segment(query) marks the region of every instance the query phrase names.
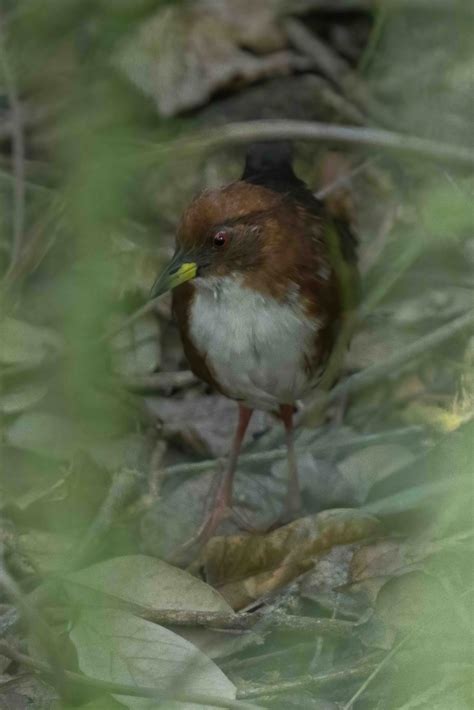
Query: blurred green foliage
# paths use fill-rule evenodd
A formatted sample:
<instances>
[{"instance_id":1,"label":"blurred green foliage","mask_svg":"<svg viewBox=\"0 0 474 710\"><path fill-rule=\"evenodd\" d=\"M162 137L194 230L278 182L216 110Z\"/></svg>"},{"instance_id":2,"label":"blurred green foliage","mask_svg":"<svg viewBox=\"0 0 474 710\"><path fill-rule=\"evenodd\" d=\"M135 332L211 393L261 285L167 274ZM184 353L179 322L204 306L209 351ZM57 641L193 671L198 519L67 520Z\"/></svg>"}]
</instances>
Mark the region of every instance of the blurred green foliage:
<instances>
[{"instance_id":1,"label":"blurred green foliage","mask_svg":"<svg viewBox=\"0 0 474 710\"><path fill-rule=\"evenodd\" d=\"M24 120L27 145L24 251L2 291L1 410L4 446L0 484L2 512L12 516L20 531L20 552L8 550L12 570L28 586L68 566L110 489L111 475L122 466L140 469L128 437L147 428L141 402L124 391L111 366L113 354L104 333L145 301L153 271L171 242L180 204L191 185L204 183L216 166L198 154L181 157L155 148L189 134L197 123L196 115L166 119L158 116L151 103L131 87L113 65L113 53L124 37L165 3L154 0L23 0L4 4L4 52L26 107ZM408 639L352 707L359 709L383 707L467 710L471 699L468 677L472 661L472 469L473 440L469 420L473 409L472 365L464 333L441 351L428 354L416 372L454 417L454 433L433 431L427 408L416 413L425 428L413 463L399 468L379 485L372 509L381 514L388 534L408 535L432 552L429 564L405 587L395 575L377 603L367 635ZM398 215L365 279L365 306L375 329L400 348L454 318L473 303L454 289L467 280L474 264L471 178L438 164L384 156L379 167L390 182L385 198L363 204L361 241L367 250L377 249L381 230L373 215L395 206ZM473 55L472 26L460 1L430 14L424 7L378 7L373 39L360 66L369 87L391 112L398 130L453 143L472 144L469 85ZM379 425L401 423L395 383L388 372L386 381L354 399L347 420L356 429L366 433ZM0 244L3 272L9 271L14 197L8 147L2 158L0 178ZM92 552L92 560L140 550L137 516L121 522ZM303 150L300 159L303 170L312 171L316 152ZM346 655L330 646L323 663L337 665ZM285 638L272 639L266 649L287 650L291 643ZM168 189L174 193L165 215L158 197ZM148 270L134 274L136 252L146 261ZM2 110L9 105L9 96L3 91ZM441 682L435 697L428 691ZM428 290L432 303L420 299ZM425 458L427 445L437 444Z\"/></svg>"}]
</instances>

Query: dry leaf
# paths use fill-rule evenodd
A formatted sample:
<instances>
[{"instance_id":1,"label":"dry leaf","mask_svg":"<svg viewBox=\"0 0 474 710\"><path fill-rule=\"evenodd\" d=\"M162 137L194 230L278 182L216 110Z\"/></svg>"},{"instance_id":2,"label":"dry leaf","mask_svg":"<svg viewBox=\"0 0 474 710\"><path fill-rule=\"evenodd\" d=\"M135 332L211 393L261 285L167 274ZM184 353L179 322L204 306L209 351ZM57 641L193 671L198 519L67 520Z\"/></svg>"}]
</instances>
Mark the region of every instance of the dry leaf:
<instances>
[{"instance_id":1,"label":"dry leaf","mask_svg":"<svg viewBox=\"0 0 474 710\"><path fill-rule=\"evenodd\" d=\"M341 509L328 511L300 519L269 533L261 535L240 535L212 538L203 550L202 560L207 580L217 588L234 609L240 609L255 600L285 585L313 565L315 556L337 545L350 543L371 536L378 527L377 519L354 510Z\"/></svg>"},{"instance_id":2,"label":"dry leaf","mask_svg":"<svg viewBox=\"0 0 474 710\"><path fill-rule=\"evenodd\" d=\"M404 567L406 568L409 563L407 559L407 547L402 543L390 540L383 540L370 545L365 546L356 551L352 559L351 566L351 579L355 582L368 578L392 575Z\"/></svg>"}]
</instances>

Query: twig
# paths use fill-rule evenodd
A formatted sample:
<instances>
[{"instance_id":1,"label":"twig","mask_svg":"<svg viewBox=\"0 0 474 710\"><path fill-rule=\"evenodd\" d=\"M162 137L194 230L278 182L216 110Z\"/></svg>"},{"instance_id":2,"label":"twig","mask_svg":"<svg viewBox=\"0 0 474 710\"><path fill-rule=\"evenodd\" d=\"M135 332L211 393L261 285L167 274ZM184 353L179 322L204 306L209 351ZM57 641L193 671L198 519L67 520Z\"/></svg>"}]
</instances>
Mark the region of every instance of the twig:
<instances>
[{"instance_id":1,"label":"twig","mask_svg":"<svg viewBox=\"0 0 474 710\"><path fill-rule=\"evenodd\" d=\"M410 698L407 702L402 705L397 707L396 710L412 710L439 706L440 698L447 692L452 689L459 688L460 684L459 679L452 676L448 676L443 678L437 683L431 686L427 689ZM472 670L470 663L467 668L468 673ZM466 676L466 684L468 681L468 676ZM471 692L467 689L467 693ZM472 690L472 682L471 687Z\"/></svg>"},{"instance_id":2,"label":"twig","mask_svg":"<svg viewBox=\"0 0 474 710\"><path fill-rule=\"evenodd\" d=\"M316 442L306 446L297 446L296 450L299 455L306 453L318 454L335 449L339 452L356 447L368 446L372 444L396 441L421 432L419 427L406 427L385 432L352 437L337 442L331 441ZM166 477L188 474L195 474L205 472L216 466L217 459L209 459L193 463L177 464L165 469ZM253 453L243 454L239 457L239 464L268 463L287 457L286 447L280 447L271 450Z\"/></svg>"},{"instance_id":3,"label":"twig","mask_svg":"<svg viewBox=\"0 0 474 710\"><path fill-rule=\"evenodd\" d=\"M154 299L147 302L115 326L110 329L104 335L99 338L99 342L104 342L112 338L126 328L130 326L142 317L153 311L157 305L156 303L158 299Z\"/></svg>"},{"instance_id":4,"label":"twig","mask_svg":"<svg viewBox=\"0 0 474 710\"><path fill-rule=\"evenodd\" d=\"M163 439L159 438L156 442L153 448L149 463L148 484L148 494L152 499L156 499L161 496L162 485L164 478L164 472L163 459L167 450L167 442Z\"/></svg>"},{"instance_id":5,"label":"twig","mask_svg":"<svg viewBox=\"0 0 474 710\"><path fill-rule=\"evenodd\" d=\"M243 702L200 693L195 693L170 695L157 688L123 684L104 681L71 671L65 670L64 675L68 682L84 687L93 688L111 694L124 696L148 698L186 703L193 703L201 705L241 710L258 710L258 706ZM22 653L11 647L8 643L0 641L0 654L12 659L40 674L48 677L52 677L52 669L48 664Z\"/></svg>"},{"instance_id":6,"label":"twig","mask_svg":"<svg viewBox=\"0 0 474 710\"><path fill-rule=\"evenodd\" d=\"M359 266L360 272L364 277L375 265L379 259L396 222L400 211L400 204L390 204L387 208L384 216L374 238L371 242L360 255L359 260Z\"/></svg>"},{"instance_id":7,"label":"twig","mask_svg":"<svg viewBox=\"0 0 474 710\"><path fill-rule=\"evenodd\" d=\"M224 672L240 673L247 668L254 669L256 665L265 664L269 662L273 663L276 659L283 658L287 656L291 657L292 661L294 662L296 654L303 653L314 649L314 641L304 641L284 648L276 651L272 651L268 653L259 654L256 656L247 656L243 658L235 657L224 661L219 664L221 668Z\"/></svg>"},{"instance_id":8,"label":"twig","mask_svg":"<svg viewBox=\"0 0 474 710\"><path fill-rule=\"evenodd\" d=\"M355 177L370 167L377 161L378 157L367 159L355 167L348 173L342 175L323 187L315 193L315 197L320 200L324 200L329 195L343 187L348 186Z\"/></svg>"},{"instance_id":9,"label":"twig","mask_svg":"<svg viewBox=\"0 0 474 710\"><path fill-rule=\"evenodd\" d=\"M40 222L36 223L29 236L28 240L23 246L21 256L14 264L13 261L3 279L2 285L6 288L10 288L13 284L23 278L34 270L54 244L58 235L64 215L64 203L59 196L54 196L49 208L43 216ZM46 239L43 238L47 235Z\"/></svg>"},{"instance_id":10,"label":"twig","mask_svg":"<svg viewBox=\"0 0 474 710\"><path fill-rule=\"evenodd\" d=\"M170 393L172 390L185 388L198 382L197 378L190 370L184 370L173 372L160 372L155 374L142 376L132 376L124 378L124 384L127 389L135 393L158 392Z\"/></svg>"},{"instance_id":11,"label":"twig","mask_svg":"<svg viewBox=\"0 0 474 710\"><path fill-rule=\"evenodd\" d=\"M306 28L303 22L294 18L285 21L285 27L287 35L297 50L309 57L313 60L318 71L328 78L350 101L355 110L366 117L370 114L383 125L388 126L393 125L393 119L388 115L386 110L371 96L367 86L351 68L347 62L319 37Z\"/></svg>"},{"instance_id":12,"label":"twig","mask_svg":"<svg viewBox=\"0 0 474 710\"><path fill-rule=\"evenodd\" d=\"M347 621L322 617L318 618L292 615L280 611L276 611L272 614L268 615L269 623L272 629L276 629L287 632L309 633L320 637L324 636L336 639L347 639L354 634L354 623Z\"/></svg>"},{"instance_id":13,"label":"twig","mask_svg":"<svg viewBox=\"0 0 474 710\"><path fill-rule=\"evenodd\" d=\"M351 680L367 674L374 670L375 662L372 658L370 659L365 659L359 664L338 670L330 671L326 673L315 675L304 675L294 680L288 681L277 682L270 685L261 685L243 689L238 693L238 697L242 699L253 698L264 696L273 696L298 690L309 687L314 688L334 683L337 684Z\"/></svg>"},{"instance_id":14,"label":"twig","mask_svg":"<svg viewBox=\"0 0 474 710\"><path fill-rule=\"evenodd\" d=\"M0 67L4 80L11 113L12 157L14 180L13 234L10 269L14 267L20 256L24 237L26 188L25 173L25 145L23 119L19 97L13 73L7 56L3 26L0 21Z\"/></svg>"},{"instance_id":15,"label":"twig","mask_svg":"<svg viewBox=\"0 0 474 710\"><path fill-rule=\"evenodd\" d=\"M270 611L266 608L250 612L230 613L168 609L145 608L141 605L136 604L106 595L105 599L109 605L125 609L147 621L165 626L193 627L232 631L267 630L283 630L287 632L307 632L313 635L328 637L335 639L347 639L354 633L354 624L345 620L311 617L301 617L278 610ZM63 620L67 610L61 607L49 609L49 614L54 618Z\"/></svg>"},{"instance_id":16,"label":"twig","mask_svg":"<svg viewBox=\"0 0 474 710\"><path fill-rule=\"evenodd\" d=\"M310 57L315 62L316 68L336 85L340 85L342 77L350 71L348 63L340 55L335 52L322 40L316 35L309 31L302 22L294 18L288 18L284 24L286 32L290 40L297 50Z\"/></svg>"},{"instance_id":17,"label":"twig","mask_svg":"<svg viewBox=\"0 0 474 710\"><path fill-rule=\"evenodd\" d=\"M303 0L301 11L305 11L309 9L313 12L324 13L324 12L337 13L351 12L355 10L364 11L362 10L371 11L373 8L373 0L311 0L310 4L309 4ZM291 5L292 12L297 12L299 3L298 0L295 0Z\"/></svg>"},{"instance_id":18,"label":"twig","mask_svg":"<svg viewBox=\"0 0 474 710\"><path fill-rule=\"evenodd\" d=\"M287 139L320 141L381 148L392 151L467 167L474 166L474 151L466 146L458 146L380 129L328 124L323 123L281 119L267 119L232 123L209 130L197 132L190 138L184 138L166 143L155 144L155 151L150 150L150 145L146 143L146 153L149 160L156 160L156 152L163 153L197 151L215 149L228 144L246 143L258 140L270 140Z\"/></svg>"},{"instance_id":19,"label":"twig","mask_svg":"<svg viewBox=\"0 0 474 710\"><path fill-rule=\"evenodd\" d=\"M390 378L396 376L407 363L421 356L428 355L435 348L464 331L469 331L474 324L474 310L471 310L442 326L433 332L419 339L414 343L398 351L381 363L376 363L353 375L336 386L329 394L329 401L331 402L346 394L358 391L384 378Z\"/></svg>"},{"instance_id":20,"label":"twig","mask_svg":"<svg viewBox=\"0 0 474 710\"><path fill-rule=\"evenodd\" d=\"M276 629L288 632L307 632L314 635L323 636L339 639L347 639L353 634L354 626L352 622L342 620L322 618L302 617L279 612L257 611L250 614L246 613L236 614L224 614L208 612L195 612L176 610L143 610L138 612L141 617L154 623L177 626L202 626L208 628L231 630L250 630L261 624L272 630Z\"/></svg>"},{"instance_id":21,"label":"twig","mask_svg":"<svg viewBox=\"0 0 474 710\"><path fill-rule=\"evenodd\" d=\"M299 419L300 424L308 425L316 419L323 408L344 396L358 392L365 388L370 386L383 379L391 380L397 377L402 369L411 361L429 354L435 348L464 331L468 331L474 324L474 310L465 313L454 320L442 326L433 332L419 339L414 343L396 352L390 357L380 363L376 363L355 374L338 384L330 391L324 390L318 393Z\"/></svg>"},{"instance_id":22,"label":"twig","mask_svg":"<svg viewBox=\"0 0 474 710\"><path fill-rule=\"evenodd\" d=\"M375 14L375 19L368 41L357 68L359 75L364 75L370 64L380 41L389 10L389 3L380 3L376 5Z\"/></svg>"},{"instance_id":23,"label":"twig","mask_svg":"<svg viewBox=\"0 0 474 710\"><path fill-rule=\"evenodd\" d=\"M453 4L451 0L384 0L389 7L394 9L419 10L430 12L443 12L452 14L453 10ZM456 3L456 12L461 12L471 17L474 13L474 9L470 3L463 3Z\"/></svg>"}]
</instances>

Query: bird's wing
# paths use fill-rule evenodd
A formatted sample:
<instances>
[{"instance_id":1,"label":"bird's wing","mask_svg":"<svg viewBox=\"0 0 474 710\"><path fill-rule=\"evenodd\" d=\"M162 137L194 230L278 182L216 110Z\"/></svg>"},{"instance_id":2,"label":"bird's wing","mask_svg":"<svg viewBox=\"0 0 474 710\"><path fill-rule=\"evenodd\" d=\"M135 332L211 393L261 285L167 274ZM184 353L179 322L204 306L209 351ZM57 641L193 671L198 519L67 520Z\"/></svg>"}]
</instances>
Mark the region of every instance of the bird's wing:
<instances>
[{"instance_id":1,"label":"bird's wing","mask_svg":"<svg viewBox=\"0 0 474 710\"><path fill-rule=\"evenodd\" d=\"M252 144L247 151L245 165L241 180L251 184L260 185L279 193L283 194L295 200L316 217L332 221L339 240L341 256L346 262L355 266L357 262L357 239L351 227L349 216L340 210L333 211L314 195L304 182L295 173L293 167L294 150L291 143L287 141L271 141Z\"/></svg>"}]
</instances>

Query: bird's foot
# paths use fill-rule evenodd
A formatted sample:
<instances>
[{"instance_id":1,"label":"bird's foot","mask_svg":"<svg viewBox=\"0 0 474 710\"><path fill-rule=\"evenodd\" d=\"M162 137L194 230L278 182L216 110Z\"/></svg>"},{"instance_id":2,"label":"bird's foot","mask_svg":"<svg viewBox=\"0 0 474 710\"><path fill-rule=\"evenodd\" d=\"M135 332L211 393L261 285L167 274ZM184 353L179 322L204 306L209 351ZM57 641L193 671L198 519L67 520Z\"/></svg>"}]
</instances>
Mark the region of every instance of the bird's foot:
<instances>
[{"instance_id":1,"label":"bird's foot","mask_svg":"<svg viewBox=\"0 0 474 710\"><path fill-rule=\"evenodd\" d=\"M294 496L289 495L286 500L282 511L278 517L271 523L266 532L270 532L286 525L292 522L300 515L302 506L300 497L299 494Z\"/></svg>"},{"instance_id":2,"label":"bird's foot","mask_svg":"<svg viewBox=\"0 0 474 710\"><path fill-rule=\"evenodd\" d=\"M214 507L208 514L201 525L193 536L173 550L170 561L177 563L188 557L190 552L194 550L198 550L211 538L222 522L232 515L232 511L225 501L216 500Z\"/></svg>"},{"instance_id":3,"label":"bird's foot","mask_svg":"<svg viewBox=\"0 0 474 710\"><path fill-rule=\"evenodd\" d=\"M168 560L176 564L182 563L192 557L192 553L196 554L215 534L220 526L225 520L232 519L237 527L250 534L261 534L266 531L255 527L242 512L237 510L228 502L227 498L223 498L217 497L213 508L208 514L201 525L193 536L173 550Z\"/></svg>"}]
</instances>

